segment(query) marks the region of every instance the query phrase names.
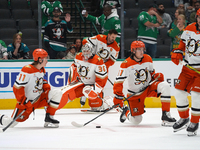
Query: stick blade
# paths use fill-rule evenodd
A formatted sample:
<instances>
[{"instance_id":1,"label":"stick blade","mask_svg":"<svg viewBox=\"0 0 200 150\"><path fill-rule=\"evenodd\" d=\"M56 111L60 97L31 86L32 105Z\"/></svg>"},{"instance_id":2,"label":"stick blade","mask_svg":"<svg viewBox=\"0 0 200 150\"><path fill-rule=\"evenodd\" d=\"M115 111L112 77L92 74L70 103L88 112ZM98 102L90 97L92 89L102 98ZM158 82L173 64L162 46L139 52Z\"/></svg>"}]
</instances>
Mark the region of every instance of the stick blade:
<instances>
[{"instance_id":1,"label":"stick blade","mask_svg":"<svg viewBox=\"0 0 200 150\"><path fill-rule=\"evenodd\" d=\"M84 126L84 125L76 123L77 122L72 121L71 124L76 127L80 127L79 128Z\"/></svg>"}]
</instances>

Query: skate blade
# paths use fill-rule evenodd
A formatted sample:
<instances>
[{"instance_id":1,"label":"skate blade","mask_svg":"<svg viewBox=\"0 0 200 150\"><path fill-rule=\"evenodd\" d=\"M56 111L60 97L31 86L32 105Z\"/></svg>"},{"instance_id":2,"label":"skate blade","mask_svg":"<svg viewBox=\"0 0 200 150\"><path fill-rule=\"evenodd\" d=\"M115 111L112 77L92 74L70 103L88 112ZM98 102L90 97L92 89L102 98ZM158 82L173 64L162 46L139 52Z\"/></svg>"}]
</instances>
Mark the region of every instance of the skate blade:
<instances>
[{"instance_id":1,"label":"skate blade","mask_svg":"<svg viewBox=\"0 0 200 150\"><path fill-rule=\"evenodd\" d=\"M44 127L47 128L58 128L59 126L59 124L54 124L49 122L45 122Z\"/></svg>"},{"instance_id":2,"label":"skate blade","mask_svg":"<svg viewBox=\"0 0 200 150\"><path fill-rule=\"evenodd\" d=\"M189 124L185 124L185 125L178 129L174 129L174 132L177 132L181 130L186 128L188 125Z\"/></svg>"},{"instance_id":3,"label":"skate blade","mask_svg":"<svg viewBox=\"0 0 200 150\"><path fill-rule=\"evenodd\" d=\"M193 132L188 132L187 136L188 135L189 136L196 136L197 135L197 131Z\"/></svg>"},{"instance_id":4,"label":"skate blade","mask_svg":"<svg viewBox=\"0 0 200 150\"><path fill-rule=\"evenodd\" d=\"M162 124L160 125L167 127L172 127L173 126L175 122L162 121Z\"/></svg>"}]
</instances>

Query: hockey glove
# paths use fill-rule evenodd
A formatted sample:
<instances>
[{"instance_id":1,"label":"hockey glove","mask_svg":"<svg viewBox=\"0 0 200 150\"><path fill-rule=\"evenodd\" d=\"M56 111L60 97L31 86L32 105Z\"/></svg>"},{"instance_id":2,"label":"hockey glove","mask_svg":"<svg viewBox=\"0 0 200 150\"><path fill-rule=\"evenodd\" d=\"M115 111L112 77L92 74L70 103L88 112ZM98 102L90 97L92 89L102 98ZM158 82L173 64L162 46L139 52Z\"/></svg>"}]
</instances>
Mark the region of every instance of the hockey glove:
<instances>
[{"instance_id":1,"label":"hockey glove","mask_svg":"<svg viewBox=\"0 0 200 150\"><path fill-rule=\"evenodd\" d=\"M20 112L21 114L21 111L25 110L25 112L21 115L23 116L16 120L19 122L22 122L29 118L29 116L32 112L33 110L33 106L29 100L28 103L24 104L20 103L17 103L16 108L20 109L19 110L17 116Z\"/></svg>"},{"instance_id":2,"label":"hockey glove","mask_svg":"<svg viewBox=\"0 0 200 150\"><path fill-rule=\"evenodd\" d=\"M115 95L114 100L113 98L114 105L120 104L121 109L122 108L124 103L123 102L123 97Z\"/></svg>"},{"instance_id":3,"label":"hockey glove","mask_svg":"<svg viewBox=\"0 0 200 150\"><path fill-rule=\"evenodd\" d=\"M174 51L171 56L171 58L172 62L176 64L177 66L178 64L180 63L178 62L183 60L183 54L178 52L176 52ZM178 51L177 49L176 51ZM180 51L180 50L179 49L179 51Z\"/></svg>"},{"instance_id":4,"label":"hockey glove","mask_svg":"<svg viewBox=\"0 0 200 150\"><path fill-rule=\"evenodd\" d=\"M161 73L155 73L154 75L153 73L152 80L155 80L157 77L157 81L164 81L164 75Z\"/></svg>"}]
</instances>

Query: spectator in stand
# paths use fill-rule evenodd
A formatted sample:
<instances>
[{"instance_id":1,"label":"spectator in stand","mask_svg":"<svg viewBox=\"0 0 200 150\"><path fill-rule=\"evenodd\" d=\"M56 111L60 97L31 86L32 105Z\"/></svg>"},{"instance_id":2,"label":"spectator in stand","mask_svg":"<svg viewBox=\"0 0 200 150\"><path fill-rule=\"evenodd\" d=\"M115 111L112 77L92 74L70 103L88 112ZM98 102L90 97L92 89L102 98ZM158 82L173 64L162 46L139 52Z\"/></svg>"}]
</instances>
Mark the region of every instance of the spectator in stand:
<instances>
[{"instance_id":1,"label":"spectator in stand","mask_svg":"<svg viewBox=\"0 0 200 150\"><path fill-rule=\"evenodd\" d=\"M17 34L14 34L13 39L13 43L12 43L7 46L8 58L11 59L29 59L29 50L30 52L29 48L25 45L27 44L22 43L22 38L20 34L19 33L15 33Z\"/></svg>"},{"instance_id":2,"label":"spectator in stand","mask_svg":"<svg viewBox=\"0 0 200 150\"><path fill-rule=\"evenodd\" d=\"M184 15L182 14L181 13L178 17L177 21L177 25L176 25L168 31L169 36L173 39L172 40L171 50L177 48L178 48L179 45L181 40L181 36L186 26L186 19Z\"/></svg>"},{"instance_id":3,"label":"spectator in stand","mask_svg":"<svg viewBox=\"0 0 200 150\"><path fill-rule=\"evenodd\" d=\"M171 23L172 23L172 21L171 17L167 12L166 14L164 6L161 2L159 5L158 3L158 10L157 8L158 13L161 17L163 21L160 27L157 28L169 28Z\"/></svg>"},{"instance_id":4,"label":"spectator in stand","mask_svg":"<svg viewBox=\"0 0 200 150\"><path fill-rule=\"evenodd\" d=\"M196 13L197 11L200 7L200 1L195 2L195 6L194 4L195 8L195 11L191 12L190 17L189 19L190 23L196 22Z\"/></svg>"},{"instance_id":5,"label":"spectator in stand","mask_svg":"<svg viewBox=\"0 0 200 150\"><path fill-rule=\"evenodd\" d=\"M195 2L198 0L189 0L189 1L185 3L185 7L186 11L191 12L195 10Z\"/></svg>"},{"instance_id":6,"label":"spectator in stand","mask_svg":"<svg viewBox=\"0 0 200 150\"><path fill-rule=\"evenodd\" d=\"M72 44L69 49L67 55L66 54L65 59L75 59L75 57L77 53L76 54L77 49L76 51L76 46L73 44Z\"/></svg>"},{"instance_id":7,"label":"spectator in stand","mask_svg":"<svg viewBox=\"0 0 200 150\"><path fill-rule=\"evenodd\" d=\"M184 0L174 0L174 6L178 8L179 6L182 6L183 8L181 9L184 9L184 4ZM181 8L179 8L179 9L180 9Z\"/></svg>"},{"instance_id":8,"label":"spectator in stand","mask_svg":"<svg viewBox=\"0 0 200 150\"><path fill-rule=\"evenodd\" d=\"M178 9L184 9L185 10L184 4L179 4L177 8Z\"/></svg>"},{"instance_id":9,"label":"spectator in stand","mask_svg":"<svg viewBox=\"0 0 200 150\"><path fill-rule=\"evenodd\" d=\"M150 55L153 58L155 58L157 49L157 37L158 31L157 26L158 28L163 21L162 20L162 19L157 12L157 5L155 4L150 4L147 12L143 11L141 12L137 18L138 22L138 40L142 41L145 45L146 49L146 53Z\"/></svg>"},{"instance_id":10,"label":"spectator in stand","mask_svg":"<svg viewBox=\"0 0 200 150\"><path fill-rule=\"evenodd\" d=\"M186 20L189 20L190 15L194 10L195 12L195 2L198 0L189 0L189 2L185 2L185 8L186 16Z\"/></svg>"},{"instance_id":11,"label":"spectator in stand","mask_svg":"<svg viewBox=\"0 0 200 150\"><path fill-rule=\"evenodd\" d=\"M6 59L8 59L7 47L4 41L0 40L0 59L8 60Z\"/></svg>"},{"instance_id":12,"label":"spectator in stand","mask_svg":"<svg viewBox=\"0 0 200 150\"><path fill-rule=\"evenodd\" d=\"M175 17L173 21L170 26L170 29L173 29L177 24L177 20L179 15L182 14L185 16L185 18L186 18L185 13L185 10L183 9L176 9L175 13ZM188 22L186 19L186 26L187 26Z\"/></svg>"},{"instance_id":13,"label":"spectator in stand","mask_svg":"<svg viewBox=\"0 0 200 150\"><path fill-rule=\"evenodd\" d=\"M60 19L61 13L61 11L59 7L55 7L53 11L53 19L50 20L46 23L45 28L44 39L45 45L48 51L48 53L50 57L50 59L56 59L57 53L61 51L66 51L66 34L67 32L72 33L73 31L73 29L70 22L71 18L70 14L67 13L65 17L65 21Z\"/></svg>"},{"instance_id":14,"label":"spectator in stand","mask_svg":"<svg viewBox=\"0 0 200 150\"><path fill-rule=\"evenodd\" d=\"M63 51L61 51L57 53L56 59L65 59L66 53Z\"/></svg>"},{"instance_id":15,"label":"spectator in stand","mask_svg":"<svg viewBox=\"0 0 200 150\"><path fill-rule=\"evenodd\" d=\"M61 12L63 12L63 8L61 2L57 0L44 0L44 2L43 0L41 4L42 14L42 31L44 34L45 25L48 20L52 19L53 15L53 10L55 7L59 7Z\"/></svg>"},{"instance_id":16,"label":"spectator in stand","mask_svg":"<svg viewBox=\"0 0 200 150\"><path fill-rule=\"evenodd\" d=\"M106 3L113 7L113 9L117 8L121 6L121 0L101 0L100 3L100 9L103 9L103 7Z\"/></svg>"},{"instance_id":17,"label":"spectator in stand","mask_svg":"<svg viewBox=\"0 0 200 150\"><path fill-rule=\"evenodd\" d=\"M83 10L82 13L85 18L86 17L87 20L91 20L90 21L99 25L101 25L102 30L101 33L105 35L109 35L108 34L111 29L115 29L118 33L116 40L117 43L120 44L121 30L121 22L118 15L116 11L112 12L113 7L110 5L106 3L103 8L103 14L101 16L97 17L95 17L91 15L90 16L86 10Z\"/></svg>"},{"instance_id":18,"label":"spectator in stand","mask_svg":"<svg viewBox=\"0 0 200 150\"><path fill-rule=\"evenodd\" d=\"M81 38L76 38L74 41L74 43L76 47L76 51L77 53L81 51L82 46L82 42Z\"/></svg>"}]
</instances>

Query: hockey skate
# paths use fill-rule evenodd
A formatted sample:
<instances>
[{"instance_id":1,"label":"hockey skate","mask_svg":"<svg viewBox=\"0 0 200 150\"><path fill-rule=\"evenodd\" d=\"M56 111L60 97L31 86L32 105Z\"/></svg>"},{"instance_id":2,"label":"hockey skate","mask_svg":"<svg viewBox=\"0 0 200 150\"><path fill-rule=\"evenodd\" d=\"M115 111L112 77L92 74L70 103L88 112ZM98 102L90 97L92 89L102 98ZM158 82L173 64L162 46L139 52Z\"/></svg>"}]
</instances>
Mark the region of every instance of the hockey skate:
<instances>
[{"instance_id":1,"label":"hockey skate","mask_svg":"<svg viewBox=\"0 0 200 150\"><path fill-rule=\"evenodd\" d=\"M51 117L49 113L46 113L46 116L44 121L45 121L44 127L49 128L58 128L59 126L59 121L54 119L52 116Z\"/></svg>"},{"instance_id":2,"label":"hockey skate","mask_svg":"<svg viewBox=\"0 0 200 150\"><path fill-rule=\"evenodd\" d=\"M164 111L162 113L162 119L161 117L162 123L161 125L164 126L172 127L176 121L176 119L171 117L170 112Z\"/></svg>"},{"instance_id":3,"label":"hockey skate","mask_svg":"<svg viewBox=\"0 0 200 150\"><path fill-rule=\"evenodd\" d=\"M199 123L193 123L191 122L188 126L186 130L187 130L188 134L186 135L191 136L196 136L197 135L197 131L199 126Z\"/></svg>"},{"instance_id":4,"label":"hockey skate","mask_svg":"<svg viewBox=\"0 0 200 150\"><path fill-rule=\"evenodd\" d=\"M185 118L181 118L176 122L175 123L173 126L174 132L180 131L181 130L187 127L187 126L189 122L189 118L183 119Z\"/></svg>"},{"instance_id":5,"label":"hockey skate","mask_svg":"<svg viewBox=\"0 0 200 150\"><path fill-rule=\"evenodd\" d=\"M121 123L125 122L126 118L126 114L128 110L129 110L127 106L126 105L123 109L123 110L120 116L120 122L123 122Z\"/></svg>"},{"instance_id":6,"label":"hockey skate","mask_svg":"<svg viewBox=\"0 0 200 150\"><path fill-rule=\"evenodd\" d=\"M82 96L80 100L81 107L85 105L86 101L87 98L84 96Z\"/></svg>"}]
</instances>

